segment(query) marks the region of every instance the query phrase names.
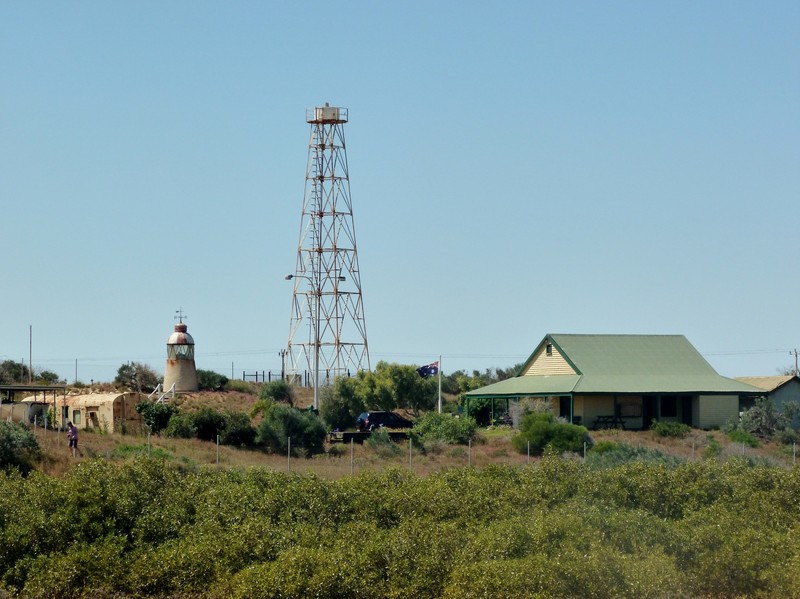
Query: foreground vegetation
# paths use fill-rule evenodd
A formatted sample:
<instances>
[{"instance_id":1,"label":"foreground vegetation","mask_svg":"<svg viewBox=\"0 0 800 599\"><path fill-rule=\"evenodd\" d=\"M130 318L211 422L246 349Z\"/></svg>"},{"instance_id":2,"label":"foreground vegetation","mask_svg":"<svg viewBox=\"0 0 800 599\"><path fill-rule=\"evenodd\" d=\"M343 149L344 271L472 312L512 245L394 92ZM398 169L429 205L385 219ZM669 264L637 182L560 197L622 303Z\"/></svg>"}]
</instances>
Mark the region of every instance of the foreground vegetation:
<instances>
[{"instance_id":1,"label":"foreground vegetation","mask_svg":"<svg viewBox=\"0 0 800 599\"><path fill-rule=\"evenodd\" d=\"M800 597L800 468L774 468L738 459L671 464L640 460L611 466L547 456L528 467L459 468L422 477L400 468L328 481L312 476L253 469L245 471L180 468L159 460L142 458L119 464L96 460L83 461L58 478L35 472L26 477L14 472L0 476L0 588L12 595L31 597L420 597Z\"/></svg>"}]
</instances>

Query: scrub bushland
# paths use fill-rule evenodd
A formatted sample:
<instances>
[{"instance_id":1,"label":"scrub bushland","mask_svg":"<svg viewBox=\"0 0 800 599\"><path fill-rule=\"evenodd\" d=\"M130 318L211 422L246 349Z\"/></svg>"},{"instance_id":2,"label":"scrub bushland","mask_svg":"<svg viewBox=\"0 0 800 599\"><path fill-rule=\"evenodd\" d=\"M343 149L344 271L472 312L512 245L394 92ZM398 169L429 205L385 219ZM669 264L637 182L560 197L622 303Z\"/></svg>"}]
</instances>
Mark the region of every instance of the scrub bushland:
<instances>
[{"instance_id":1,"label":"scrub bushland","mask_svg":"<svg viewBox=\"0 0 800 599\"><path fill-rule=\"evenodd\" d=\"M174 465L162 460L143 457L118 463L87 458L58 478L35 471L26 476L14 471L0 475L0 592L22 597L207 597L214 598L305 597L655 597L796 597L800 578L800 468L778 468L739 458L675 463L640 460L594 468L592 462L548 456L529 465L455 468L421 477L402 467L326 480L316 476L259 469L218 469Z\"/></svg>"}]
</instances>

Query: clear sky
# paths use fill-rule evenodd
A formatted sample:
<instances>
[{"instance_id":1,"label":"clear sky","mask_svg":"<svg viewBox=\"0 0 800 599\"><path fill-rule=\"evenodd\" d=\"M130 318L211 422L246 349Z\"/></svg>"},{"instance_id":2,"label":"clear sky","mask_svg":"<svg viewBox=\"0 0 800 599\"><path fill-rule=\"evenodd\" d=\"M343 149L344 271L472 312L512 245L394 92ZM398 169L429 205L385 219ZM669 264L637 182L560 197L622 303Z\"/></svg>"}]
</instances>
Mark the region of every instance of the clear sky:
<instances>
[{"instance_id":1,"label":"clear sky","mask_svg":"<svg viewBox=\"0 0 800 599\"><path fill-rule=\"evenodd\" d=\"M423 365L442 357L443 372L510 366L524 360L546 333L684 334L723 376L770 375L795 363L789 351L800 346L798 213L800 196L800 3L795 1L541 2L408 1L404 2L17 1L0 1L0 246L4 260L0 304L0 359L28 360L30 328L34 368L53 370L69 381L78 380L112 380L120 364L133 359L163 371L175 311L182 307L196 344L198 367L224 373L281 369L278 353L287 343L292 287L283 277L295 268L309 133L304 111L325 102L350 109L345 134L371 360Z\"/></svg>"}]
</instances>

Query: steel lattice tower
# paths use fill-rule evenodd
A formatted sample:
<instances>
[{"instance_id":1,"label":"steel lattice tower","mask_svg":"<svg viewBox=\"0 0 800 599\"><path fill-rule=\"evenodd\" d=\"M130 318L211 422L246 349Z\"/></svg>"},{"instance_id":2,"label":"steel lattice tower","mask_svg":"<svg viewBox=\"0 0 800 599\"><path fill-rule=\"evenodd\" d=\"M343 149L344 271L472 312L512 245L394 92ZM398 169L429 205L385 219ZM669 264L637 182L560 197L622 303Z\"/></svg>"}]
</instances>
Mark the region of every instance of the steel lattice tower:
<instances>
[{"instance_id":1,"label":"steel lattice tower","mask_svg":"<svg viewBox=\"0 0 800 599\"><path fill-rule=\"evenodd\" d=\"M318 409L318 386L340 375L354 375L357 371L370 368L366 329L345 143L344 125L348 120L348 109L328 106L307 110L306 120L311 127L305 183L305 189L295 274L285 277L294 280L294 285L288 345L290 371L295 374L304 369L313 373L314 407ZM309 327L302 327L305 319Z\"/></svg>"}]
</instances>

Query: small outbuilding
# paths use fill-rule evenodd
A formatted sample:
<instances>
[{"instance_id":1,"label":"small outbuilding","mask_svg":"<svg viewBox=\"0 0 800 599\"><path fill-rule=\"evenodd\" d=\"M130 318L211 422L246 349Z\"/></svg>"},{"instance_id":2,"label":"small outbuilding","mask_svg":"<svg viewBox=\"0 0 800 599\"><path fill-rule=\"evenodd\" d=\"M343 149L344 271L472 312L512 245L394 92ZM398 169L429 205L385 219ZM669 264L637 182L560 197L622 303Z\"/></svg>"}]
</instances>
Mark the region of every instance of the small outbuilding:
<instances>
[{"instance_id":1,"label":"small outbuilding","mask_svg":"<svg viewBox=\"0 0 800 599\"><path fill-rule=\"evenodd\" d=\"M22 399L20 404L29 406L23 413L43 415L52 410L56 416L56 425L63 429L69 420L80 429L91 429L111 433L125 432L136 433L143 431L143 420L135 408L140 401L150 401L146 395L134 392L115 393L93 393L77 395L56 396L50 403L43 404L39 398L29 397Z\"/></svg>"},{"instance_id":2,"label":"small outbuilding","mask_svg":"<svg viewBox=\"0 0 800 599\"><path fill-rule=\"evenodd\" d=\"M775 407L781 409L788 403L795 403L800 404L800 376L796 375L781 375L779 376L764 376L736 377L736 380L759 388L764 390L765 394L773 403ZM793 424L795 427L800 425L800 415L795 415ZM747 402L740 407L747 408L752 406L752 402Z\"/></svg>"}]
</instances>

